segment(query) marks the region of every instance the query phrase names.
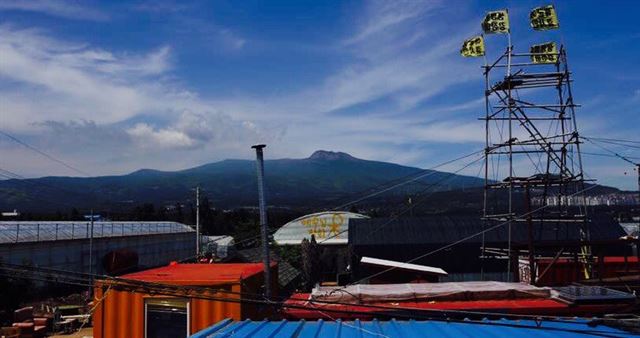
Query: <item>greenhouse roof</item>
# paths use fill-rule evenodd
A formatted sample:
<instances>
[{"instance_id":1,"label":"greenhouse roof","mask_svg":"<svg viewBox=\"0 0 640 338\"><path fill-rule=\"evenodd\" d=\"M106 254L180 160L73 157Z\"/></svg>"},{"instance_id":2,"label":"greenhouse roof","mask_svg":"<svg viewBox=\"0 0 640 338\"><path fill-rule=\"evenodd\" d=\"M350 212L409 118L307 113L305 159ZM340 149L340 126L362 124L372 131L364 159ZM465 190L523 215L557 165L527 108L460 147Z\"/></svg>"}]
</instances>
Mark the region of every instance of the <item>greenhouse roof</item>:
<instances>
[{"instance_id":1,"label":"greenhouse roof","mask_svg":"<svg viewBox=\"0 0 640 338\"><path fill-rule=\"evenodd\" d=\"M91 233L91 222L85 221L72 222L4 221L0 223L0 244L8 243L29 242L81 239L89 238ZM113 222L100 221L94 222L93 229L93 238L114 237L146 235L169 233L181 233L195 231L189 226L181 223L173 222Z\"/></svg>"}]
</instances>

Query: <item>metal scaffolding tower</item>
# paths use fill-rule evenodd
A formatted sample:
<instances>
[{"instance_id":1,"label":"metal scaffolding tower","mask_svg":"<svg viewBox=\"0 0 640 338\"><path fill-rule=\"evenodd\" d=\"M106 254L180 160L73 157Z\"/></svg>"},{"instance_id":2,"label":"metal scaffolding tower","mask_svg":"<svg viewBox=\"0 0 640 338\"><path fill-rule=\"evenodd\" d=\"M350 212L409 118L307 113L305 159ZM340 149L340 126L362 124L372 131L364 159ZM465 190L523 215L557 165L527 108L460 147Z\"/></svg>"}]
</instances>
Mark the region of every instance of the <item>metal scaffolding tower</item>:
<instances>
[{"instance_id":1,"label":"metal scaffolding tower","mask_svg":"<svg viewBox=\"0 0 640 338\"><path fill-rule=\"evenodd\" d=\"M574 103L571 90L572 78L567 63L566 51L562 46L556 53L515 53L511 45L495 62L483 65L485 80L485 100L486 114L484 118L486 131L485 166L484 217L488 226L503 222L508 228L508 275L510 280L519 265L512 248L512 230L516 227L527 227L529 266L532 282L535 281L534 269L536 233L543 231L564 231L569 227L578 227L581 242L588 243L590 236L587 224L586 201L583 194L585 184L575 110L579 106ZM575 255L588 267L591 261L591 249L586 243ZM589 278L590 268L585 268L583 272L585 278ZM485 258L484 243L482 249Z\"/></svg>"}]
</instances>

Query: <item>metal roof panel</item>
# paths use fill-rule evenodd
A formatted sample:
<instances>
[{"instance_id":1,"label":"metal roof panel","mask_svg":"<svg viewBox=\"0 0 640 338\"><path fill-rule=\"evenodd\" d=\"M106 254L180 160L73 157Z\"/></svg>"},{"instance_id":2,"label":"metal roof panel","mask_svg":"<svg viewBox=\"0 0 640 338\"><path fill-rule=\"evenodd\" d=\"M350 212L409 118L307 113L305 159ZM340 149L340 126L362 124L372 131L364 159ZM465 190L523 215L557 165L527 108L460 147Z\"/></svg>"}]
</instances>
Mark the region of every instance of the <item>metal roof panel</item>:
<instances>
[{"instance_id":1,"label":"metal roof panel","mask_svg":"<svg viewBox=\"0 0 640 338\"><path fill-rule=\"evenodd\" d=\"M51 241L58 240L85 239L90 237L90 222L86 221L59 221L46 222L34 221L0 221L0 244L7 243ZM147 235L169 233L176 233L195 232L190 226L181 223L173 222L115 222L100 221L94 222L93 231L93 238L98 238Z\"/></svg>"},{"instance_id":2,"label":"metal roof panel","mask_svg":"<svg viewBox=\"0 0 640 338\"><path fill-rule=\"evenodd\" d=\"M355 213L340 211L327 211L306 215L298 218L287 223L277 230L274 236L274 241L280 245L300 245L304 238L310 239L313 233L317 242L324 245L343 245L348 243L348 225L350 219L365 219L369 217L367 216Z\"/></svg>"},{"instance_id":3,"label":"metal roof panel","mask_svg":"<svg viewBox=\"0 0 640 338\"><path fill-rule=\"evenodd\" d=\"M186 264L171 264L167 266L150 269L132 273L120 276L125 279L129 279L152 282L161 282L179 285L206 285L210 283L215 283L237 281L250 277L263 272L263 263L226 263L206 264L188 263Z\"/></svg>"},{"instance_id":4,"label":"metal roof panel","mask_svg":"<svg viewBox=\"0 0 640 338\"><path fill-rule=\"evenodd\" d=\"M589 326L587 320L563 321L552 321L548 320L536 323L532 320L512 320L503 319L492 321L488 320L478 321L402 321L393 320L387 321L339 321L326 321L322 320L314 321L255 321L247 320L240 322L224 320L191 336L193 338L225 337L244 338L265 338L269 337L292 338L367 338L426 337L442 338L455 337L468 337L481 338L485 337L500 338L527 337L554 337L558 338L604 336L611 337L638 337L630 333L603 325Z\"/></svg>"}]
</instances>

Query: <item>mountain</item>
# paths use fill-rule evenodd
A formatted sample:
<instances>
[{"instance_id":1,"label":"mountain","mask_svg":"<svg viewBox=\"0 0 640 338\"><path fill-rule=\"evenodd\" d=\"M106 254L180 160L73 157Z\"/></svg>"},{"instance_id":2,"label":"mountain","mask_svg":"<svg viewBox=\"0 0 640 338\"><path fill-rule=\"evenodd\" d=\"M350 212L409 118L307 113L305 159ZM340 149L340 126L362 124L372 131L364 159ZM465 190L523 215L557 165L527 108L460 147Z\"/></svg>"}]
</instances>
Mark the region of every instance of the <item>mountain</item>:
<instances>
[{"instance_id":1,"label":"mountain","mask_svg":"<svg viewBox=\"0 0 640 338\"><path fill-rule=\"evenodd\" d=\"M13 179L0 181L0 209L31 211L77 208L116 208L145 203L160 205L171 204L193 200L193 187L200 185L214 206L226 208L241 206L253 206L257 204L257 192L255 160L225 160L179 171L163 171L144 169L120 176L84 177L46 177L22 180ZM268 204L279 206L317 206L332 207L357 198L392 184L393 180L400 182L410 176L424 172L426 176L401 187L381 194L377 198L410 194L430 188L439 191L481 186L484 182L479 178L427 170L390 163L359 159L345 153L320 150L303 159L281 159L265 161L265 176Z\"/></svg>"}]
</instances>

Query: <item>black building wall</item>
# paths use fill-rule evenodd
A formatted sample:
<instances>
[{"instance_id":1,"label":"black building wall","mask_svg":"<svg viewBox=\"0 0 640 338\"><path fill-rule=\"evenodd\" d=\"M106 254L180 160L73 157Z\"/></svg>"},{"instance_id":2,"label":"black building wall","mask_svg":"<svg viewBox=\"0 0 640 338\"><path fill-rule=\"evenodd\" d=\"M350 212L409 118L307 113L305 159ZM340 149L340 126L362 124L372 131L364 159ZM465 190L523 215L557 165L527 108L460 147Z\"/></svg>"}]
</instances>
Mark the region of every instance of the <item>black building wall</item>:
<instances>
[{"instance_id":1,"label":"black building wall","mask_svg":"<svg viewBox=\"0 0 640 338\"><path fill-rule=\"evenodd\" d=\"M450 280L462 280L479 279L481 269L491 279L502 279L506 274L508 261L504 259L481 259L482 235L471 237L499 223L488 224L482 221L479 216L463 216L435 215L425 217L353 219L349 223L349 248L353 279L358 280L369 275L370 269L360 266L359 261L363 256L406 262L434 251L439 251L416 260L411 263L442 268L452 275ZM537 253L553 256L557 249L552 246L556 243L578 242L580 237L579 229L575 224L550 224L534 224L534 243L540 246ZM592 240L604 241L617 239L626 234L621 226L611 218L597 215L588 222ZM486 248L508 248L508 227L504 225L485 233L484 239ZM526 247L528 240L528 227L526 223L512 223L512 247ZM628 246L601 246L594 249L594 255L622 255L631 253ZM444 250L442 248L467 237L471 238Z\"/></svg>"}]
</instances>

